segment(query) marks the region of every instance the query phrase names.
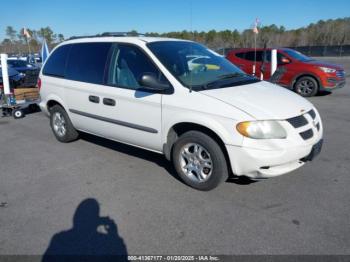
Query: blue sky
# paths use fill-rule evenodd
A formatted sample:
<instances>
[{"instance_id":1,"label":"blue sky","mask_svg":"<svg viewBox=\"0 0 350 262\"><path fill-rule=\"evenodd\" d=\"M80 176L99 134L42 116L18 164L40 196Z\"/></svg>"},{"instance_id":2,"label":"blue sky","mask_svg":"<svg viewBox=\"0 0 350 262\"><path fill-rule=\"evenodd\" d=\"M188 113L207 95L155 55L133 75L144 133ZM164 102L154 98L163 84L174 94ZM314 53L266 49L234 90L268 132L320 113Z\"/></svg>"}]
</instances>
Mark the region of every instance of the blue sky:
<instances>
[{"instance_id":1,"label":"blue sky","mask_svg":"<svg viewBox=\"0 0 350 262\"><path fill-rule=\"evenodd\" d=\"M185 30L191 30L191 5L192 7L192 29L200 31L230 29L244 30L250 28L255 18L259 17L263 25L273 24L282 25L289 29L297 28L322 19L336 18L350 16L350 0L338 0L334 3L327 0L302 0L285 1L267 0L263 1L245 0L178 0L174 1L158 0L83 0L34 0L30 1L22 0L1 0L0 41L5 37L5 29L7 25L12 25L18 30L24 27L37 29L41 27L49 26L57 33L63 33L65 37L76 35L86 35L99 33L107 31L128 31L134 29L140 32L161 32Z\"/></svg>"}]
</instances>

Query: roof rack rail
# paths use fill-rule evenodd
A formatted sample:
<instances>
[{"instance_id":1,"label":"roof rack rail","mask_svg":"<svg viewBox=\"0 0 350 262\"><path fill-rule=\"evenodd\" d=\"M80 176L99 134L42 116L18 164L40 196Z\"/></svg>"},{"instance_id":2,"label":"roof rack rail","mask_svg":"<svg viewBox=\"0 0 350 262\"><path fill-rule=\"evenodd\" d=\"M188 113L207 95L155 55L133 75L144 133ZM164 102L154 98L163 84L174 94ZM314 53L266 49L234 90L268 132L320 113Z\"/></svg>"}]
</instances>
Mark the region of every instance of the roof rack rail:
<instances>
[{"instance_id":1,"label":"roof rack rail","mask_svg":"<svg viewBox=\"0 0 350 262\"><path fill-rule=\"evenodd\" d=\"M145 34L134 32L105 32L100 35L102 36L145 36Z\"/></svg>"},{"instance_id":2,"label":"roof rack rail","mask_svg":"<svg viewBox=\"0 0 350 262\"><path fill-rule=\"evenodd\" d=\"M86 38L100 37L102 35L89 35L91 36L87 35L85 36L73 36L65 40L65 41L77 39Z\"/></svg>"},{"instance_id":3,"label":"roof rack rail","mask_svg":"<svg viewBox=\"0 0 350 262\"><path fill-rule=\"evenodd\" d=\"M136 36L134 37L141 36L146 36L146 34L139 33L135 32L103 32L105 33L95 35L81 36L73 36L67 39L66 40L66 41L71 40L85 38L105 37L121 37Z\"/></svg>"}]
</instances>

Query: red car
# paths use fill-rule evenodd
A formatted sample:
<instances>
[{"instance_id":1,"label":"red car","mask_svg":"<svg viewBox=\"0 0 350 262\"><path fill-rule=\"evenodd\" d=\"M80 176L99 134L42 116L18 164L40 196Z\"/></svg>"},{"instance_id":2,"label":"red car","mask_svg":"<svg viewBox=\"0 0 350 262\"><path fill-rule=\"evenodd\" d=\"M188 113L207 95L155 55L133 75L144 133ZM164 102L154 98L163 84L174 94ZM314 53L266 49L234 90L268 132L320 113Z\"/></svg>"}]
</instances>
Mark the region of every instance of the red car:
<instances>
[{"instance_id":1,"label":"red car","mask_svg":"<svg viewBox=\"0 0 350 262\"><path fill-rule=\"evenodd\" d=\"M261 70L263 71L264 80L270 80L280 85L293 90L303 96L308 97L316 95L319 91L326 90L335 90L333 89L344 87L345 83L345 73L343 67L325 62L315 60L302 54L292 49L284 48L277 49L277 55L278 69L271 79L271 66L270 62L271 58L271 49L257 49L256 56L256 76L260 78ZM229 52L226 57L230 61L248 74L253 74L254 57L255 55L254 49L237 49Z\"/></svg>"}]
</instances>

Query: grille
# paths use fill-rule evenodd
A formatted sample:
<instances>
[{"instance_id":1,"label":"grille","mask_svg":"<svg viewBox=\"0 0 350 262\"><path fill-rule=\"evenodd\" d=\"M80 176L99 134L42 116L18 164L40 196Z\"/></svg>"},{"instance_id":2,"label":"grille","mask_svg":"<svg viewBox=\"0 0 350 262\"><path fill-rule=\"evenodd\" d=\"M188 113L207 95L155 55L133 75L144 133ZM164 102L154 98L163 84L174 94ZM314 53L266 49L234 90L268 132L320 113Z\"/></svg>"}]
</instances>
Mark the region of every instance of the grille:
<instances>
[{"instance_id":1,"label":"grille","mask_svg":"<svg viewBox=\"0 0 350 262\"><path fill-rule=\"evenodd\" d=\"M298 116L291 118L285 120L290 123L294 128L298 128L307 126L314 125L314 123L310 123L318 121L316 119L317 117L316 112L313 108L303 115ZM312 128L311 128L299 133L300 136L305 140L307 140L313 137L314 136L314 132ZM320 131L320 125L319 121L317 122L315 128L316 126L317 131ZM308 114L311 118L307 117Z\"/></svg>"},{"instance_id":2,"label":"grille","mask_svg":"<svg viewBox=\"0 0 350 262\"><path fill-rule=\"evenodd\" d=\"M339 78L345 78L345 71L343 70L339 70L337 71L336 72L336 76Z\"/></svg>"},{"instance_id":3,"label":"grille","mask_svg":"<svg viewBox=\"0 0 350 262\"><path fill-rule=\"evenodd\" d=\"M305 140L309 139L313 137L313 133L312 129L307 130L305 131L300 133L300 136Z\"/></svg>"},{"instance_id":4,"label":"grille","mask_svg":"<svg viewBox=\"0 0 350 262\"><path fill-rule=\"evenodd\" d=\"M311 119L315 119L316 118L316 114L314 110L312 109L307 113L313 118Z\"/></svg>"},{"instance_id":5,"label":"grille","mask_svg":"<svg viewBox=\"0 0 350 262\"><path fill-rule=\"evenodd\" d=\"M287 120L294 128L298 128L304 126L308 123L306 119L302 114L301 116L299 116L287 119Z\"/></svg>"}]
</instances>

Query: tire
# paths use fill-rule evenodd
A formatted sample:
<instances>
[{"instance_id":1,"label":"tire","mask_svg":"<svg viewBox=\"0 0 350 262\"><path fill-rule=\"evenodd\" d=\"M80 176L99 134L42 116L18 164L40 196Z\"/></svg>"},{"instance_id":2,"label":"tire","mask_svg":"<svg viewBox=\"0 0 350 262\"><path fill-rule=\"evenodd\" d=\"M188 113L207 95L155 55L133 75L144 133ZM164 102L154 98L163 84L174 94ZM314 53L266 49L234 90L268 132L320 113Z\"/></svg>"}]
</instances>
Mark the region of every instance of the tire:
<instances>
[{"instance_id":1,"label":"tire","mask_svg":"<svg viewBox=\"0 0 350 262\"><path fill-rule=\"evenodd\" d=\"M19 119L24 117L25 115L23 110L21 109L17 109L13 110L12 114L14 118L15 119Z\"/></svg>"},{"instance_id":2,"label":"tire","mask_svg":"<svg viewBox=\"0 0 350 262\"><path fill-rule=\"evenodd\" d=\"M300 78L299 78L295 84L294 87L294 91L304 97L311 97L317 94L319 89L319 87L318 83L315 78L308 76L304 76Z\"/></svg>"},{"instance_id":3,"label":"tire","mask_svg":"<svg viewBox=\"0 0 350 262\"><path fill-rule=\"evenodd\" d=\"M39 110L39 108L37 104L31 104L28 106L28 110L32 113L38 112Z\"/></svg>"},{"instance_id":4,"label":"tire","mask_svg":"<svg viewBox=\"0 0 350 262\"><path fill-rule=\"evenodd\" d=\"M72 124L67 113L66 112L61 106L57 105L54 105L50 110L50 124L53 132L57 140L61 142L66 143L71 142L77 139L79 135L77 131Z\"/></svg>"},{"instance_id":5,"label":"tire","mask_svg":"<svg viewBox=\"0 0 350 262\"><path fill-rule=\"evenodd\" d=\"M172 161L178 175L184 183L195 189L203 191L208 191L214 189L228 178L228 168L225 156L222 150L216 141L209 136L199 131L188 131L179 137L174 146L172 152ZM212 165L209 165L210 161ZM196 152L197 147L197 154Z\"/></svg>"}]
</instances>

